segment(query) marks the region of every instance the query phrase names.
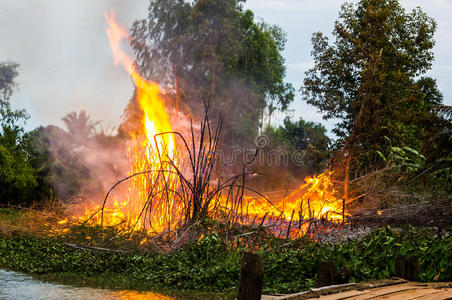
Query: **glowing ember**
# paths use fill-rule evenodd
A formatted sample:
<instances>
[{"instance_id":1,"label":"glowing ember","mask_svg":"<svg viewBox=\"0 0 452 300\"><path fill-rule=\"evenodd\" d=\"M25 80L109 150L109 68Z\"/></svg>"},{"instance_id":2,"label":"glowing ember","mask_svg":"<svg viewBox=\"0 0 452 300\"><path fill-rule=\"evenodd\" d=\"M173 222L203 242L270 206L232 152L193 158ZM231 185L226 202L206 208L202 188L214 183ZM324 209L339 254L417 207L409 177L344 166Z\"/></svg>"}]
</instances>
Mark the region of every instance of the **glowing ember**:
<instances>
[{"instance_id":1,"label":"glowing ember","mask_svg":"<svg viewBox=\"0 0 452 300\"><path fill-rule=\"evenodd\" d=\"M181 162L187 161L188 153L177 152L177 145L171 124L169 115L158 84L144 79L135 68L133 60L122 51L120 47L121 41L128 39L127 31L116 23L113 14L105 16L109 26L107 33L114 56L115 65L122 65L130 75L136 87L136 99L142 112L141 129L137 132L130 132L130 136L133 142L128 149L128 155L130 162L130 186L127 191L110 199L103 210L103 214L98 213L94 218L90 219L102 206L97 205L86 208L83 216L78 219L108 226L117 226L131 230L141 230L145 229L150 233L158 233L177 226L179 221L183 219L184 205L177 192L180 188L180 184L175 173L170 171ZM271 202L267 199L245 196L242 203L243 209L239 212L247 218L241 218L239 222L245 223L252 219L263 222L278 218L290 224L298 222L297 231L303 233L309 225L301 220L324 219L331 221L342 221L342 200L337 198L331 178L332 173L328 171L315 177L307 177L304 184L287 197L278 201ZM228 201L227 197L223 196L216 202L210 204L209 209L214 214L220 209L229 210L231 205ZM173 165L165 168L161 158L171 161ZM143 174L139 176L132 176L139 173ZM61 225L66 223L61 221Z\"/></svg>"}]
</instances>

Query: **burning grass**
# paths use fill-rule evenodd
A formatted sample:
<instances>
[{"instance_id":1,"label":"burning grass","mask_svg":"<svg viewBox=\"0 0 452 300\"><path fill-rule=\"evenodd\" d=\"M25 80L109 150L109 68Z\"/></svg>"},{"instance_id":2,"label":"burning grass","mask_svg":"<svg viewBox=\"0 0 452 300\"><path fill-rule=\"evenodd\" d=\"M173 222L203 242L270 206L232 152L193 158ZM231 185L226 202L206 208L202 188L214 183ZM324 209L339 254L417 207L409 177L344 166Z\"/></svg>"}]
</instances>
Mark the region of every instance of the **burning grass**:
<instances>
[{"instance_id":1,"label":"burning grass","mask_svg":"<svg viewBox=\"0 0 452 300\"><path fill-rule=\"evenodd\" d=\"M451 251L450 236L435 236L432 232L410 229L405 236L389 229L379 229L363 239L345 242L344 238L350 226L344 200L330 170L316 176L308 177L290 195L280 198L270 198L247 186L247 166L252 163L258 153L244 164L241 174L225 178L215 174L216 156L219 147L222 125L221 117L216 123L209 119L209 102L204 103L205 116L198 127L184 117L185 126L174 129L173 114L182 115L166 106L158 84L145 80L135 69L134 63L119 47L121 40L127 37L127 33L115 23L113 16L106 16L110 26L108 33L117 64L121 64L129 73L136 86L137 101L142 114L137 131L130 132L130 142L126 150L129 161L129 173L112 185L102 201L89 200L69 205L53 205L46 210L4 211L0 225L3 238L0 245L0 266L30 273L54 275L64 274L90 281L101 277L103 286L119 288L175 288L214 291L229 291L236 288L242 251L255 251L263 257L267 274L265 292L296 292L314 286L317 267L323 261L334 260L339 267L353 269L355 281L389 277L393 272L393 258L397 255L419 254L426 258L420 263L424 269L422 280L449 279L451 270L446 254ZM52 259L41 259L48 256Z\"/></svg>"},{"instance_id":2,"label":"burning grass","mask_svg":"<svg viewBox=\"0 0 452 300\"><path fill-rule=\"evenodd\" d=\"M73 213L67 219L59 221L58 225L74 224L96 228L113 228L129 239L139 236L143 245L149 240L165 239L167 243L164 248L178 247L184 243L202 220L212 220L229 228L247 227L264 227L276 237L297 238L310 234L312 225L317 221L341 224L347 215L341 198L334 188L329 171L314 177L308 177L302 185L287 197L280 199L271 199L246 186L247 166L253 162L259 150L251 160L244 163L242 174L226 178L214 174L222 126L221 117L215 125L209 118L209 104L207 100L204 105L205 115L199 127L184 117L186 126L175 132L172 115L182 115L166 106L160 88L157 83L146 80L137 72L133 60L124 53L120 46L121 41L128 38L127 32L116 23L113 15L105 15L109 26L107 30L116 65L122 65L130 75L136 87L136 99L142 114L139 128L129 133L131 141L127 152L129 160L129 174L113 185L102 202L81 202L82 209L72 209Z\"/></svg>"},{"instance_id":3,"label":"burning grass","mask_svg":"<svg viewBox=\"0 0 452 300\"><path fill-rule=\"evenodd\" d=\"M141 114L138 128L130 133L130 142L126 151L129 161L129 173L112 186L102 201L85 201L66 207L66 218L60 213L47 213L32 217L34 221L21 225L36 224L28 230L37 230L47 236L54 236L76 241L85 246L121 248L121 245L131 244L161 253L174 251L212 231L225 234L228 246L241 239L251 249L260 249L259 232L281 239L292 240L307 236L321 242L324 232L339 231L347 226L348 213L345 205L357 199L344 199L336 185L333 172L329 170L316 176L305 178L303 183L289 195L278 199L270 198L247 186L247 166L252 163L259 151L248 162L244 162L242 173L225 179L214 172L222 127L221 117L216 124L209 118L209 102L204 103L205 116L198 127L179 112L165 105L163 93L157 83L146 80L137 72L133 60L124 53L120 46L121 41L128 38L126 30L117 25L113 15L106 15L109 26L107 32L117 65L122 65L130 75L136 87L136 98ZM181 122L174 122L174 114L183 119L184 126L176 126Z\"/></svg>"}]
</instances>

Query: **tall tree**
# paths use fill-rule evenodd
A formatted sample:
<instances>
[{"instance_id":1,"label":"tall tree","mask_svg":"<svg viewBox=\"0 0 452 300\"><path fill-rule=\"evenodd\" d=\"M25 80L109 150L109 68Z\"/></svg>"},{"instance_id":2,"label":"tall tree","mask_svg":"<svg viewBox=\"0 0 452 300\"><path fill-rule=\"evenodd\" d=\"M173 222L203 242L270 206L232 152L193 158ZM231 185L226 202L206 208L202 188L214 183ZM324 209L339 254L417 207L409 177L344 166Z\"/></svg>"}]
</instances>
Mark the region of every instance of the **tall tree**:
<instances>
[{"instance_id":1,"label":"tall tree","mask_svg":"<svg viewBox=\"0 0 452 300\"><path fill-rule=\"evenodd\" d=\"M85 111L81 110L78 115L74 112L68 114L62 119L69 133L72 137L75 144L83 145L88 139L92 137L95 132L96 126L101 122L97 121L92 121Z\"/></svg>"},{"instance_id":2,"label":"tall tree","mask_svg":"<svg viewBox=\"0 0 452 300\"><path fill-rule=\"evenodd\" d=\"M9 101L14 89L17 85L14 78L18 75L17 63L0 63L0 203L21 203L33 199L35 188L38 186L36 172L29 164L29 153L26 141L23 137L24 132L22 124L26 120L27 116L24 110L13 110Z\"/></svg>"},{"instance_id":3,"label":"tall tree","mask_svg":"<svg viewBox=\"0 0 452 300\"><path fill-rule=\"evenodd\" d=\"M136 21L132 29L132 46L135 52L139 69L146 77L159 83L175 95L175 82L177 77L180 97L183 103L195 115L203 112L201 108L204 100L209 100L213 112L225 115L225 137L230 144L239 144L257 132L264 108L285 110L294 97L293 88L290 84L284 83L285 71L284 60L280 53L284 49L285 36L280 27L254 22L254 15L251 11L243 9L244 0L197 0L190 3L182 0L150 0L149 9L149 16L147 20ZM129 115L134 115L133 110L129 109Z\"/></svg>"},{"instance_id":4,"label":"tall tree","mask_svg":"<svg viewBox=\"0 0 452 300\"><path fill-rule=\"evenodd\" d=\"M1 128L3 132L6 130L21 131L20 122L27 119L28 116L24 110L12 110L9 100L17 84L14 79L19 75L17 70L19 66L17 63L11 62L4 62L0 64L0 118Z\"/></svg>"},{"instance_id":5,"label":"tall tree","mask_svg":"<svg viewBox=\"0 0 452 300\"><path fill-rule=\"evenodd\" d=\"M355 5L346 3L342 7L333 32L335 42L330 46L328 38L321 33L315 33L312 37L315 66L306 72L303 91L304 99L309 103L317 107L324 113L326 119L337 118L341 120L334 130L342 144L347 144L348 150L354 154L365 167L374 162L376 150L383 152L387 149L386 137L390 139L394 145L420 147L425 128L432 125L423 121L436 118L430 111L432 106L442 102L442 95L438 91L434 79L422 77L431 67L434 57L432 49L435 44L433 37L436 29L436 22L425 14L419 7L407 13L397 0L361 0Z\"/></svg>"}]
</instances>

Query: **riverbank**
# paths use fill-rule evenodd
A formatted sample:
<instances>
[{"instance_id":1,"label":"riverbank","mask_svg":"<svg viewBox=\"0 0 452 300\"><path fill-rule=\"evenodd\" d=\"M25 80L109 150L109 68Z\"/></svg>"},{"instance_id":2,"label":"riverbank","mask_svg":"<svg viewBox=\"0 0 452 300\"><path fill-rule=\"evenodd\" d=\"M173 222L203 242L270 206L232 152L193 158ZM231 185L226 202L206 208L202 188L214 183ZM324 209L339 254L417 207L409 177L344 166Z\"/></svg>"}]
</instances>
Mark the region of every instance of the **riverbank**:
<instances>
[{"instance_id":1,"label":"riverbank","mask_svg":"<svg viewBox=\"0 0 452 300\"><path fill-rule=\"evenodd\" d=\"M75 248L58 241L50 239L33 237L7 238L3 237L0 241L0 268L23 272L31 275L35 278L44 281L70 285L78 287L88 287L115 290L128 290L151 291L173 296L183 295L185 300L189 294L195 293L197 297L206 296L217 299L230 299L229 295L234 294L225 289L214 288L222 285L218 282L202 282L202 278L206 278L205 274L196 275L200 267L192 266L193 278L188 278L190 272L179 273L175 270L182 262L177 255L171 256L152 255L147 253L131 252L118 253L96 250L84 250ZM216 292L214 294L206 294L202 291Z\"/></svg>"},{"instance_id":2,"label":"riverbank","mask_svg":"<svg viewBox=\"0 0 452 300\"><path fill-rule=\"evenodd\" d=\"M94 300L117 299L139 299L170 300L175 297L151 292L144 292L129 290L124 290L118 291L103 289L99 289L87 287L76 287L69 285L65 285L52 282L44 282L33 277L25 274L13 271L8 271L0 269L0 299L6 300L11 299L26 299L43 300L62 299L81 300L90 299ZM209 297L199 297L202 299L217 299ZM182 299L196 299L183 296Z\"/></svg>"},{"instance_id":3,"label":"riverbank","mask_svg":"<svg viewBox=\"0 0 452 300\"><path fill-rule=\"evenodd\" d=\"M121 252L78 248L56 239L13 234L8 236L2 235L0 239L0 268L19 271L36 276L41 279L77 285L115 289L124 289L160 291L202 291L219 293L226 298L234 296L239 276L241 255L246 249L238 247L232 249L226 246L220 235L214 232L190 243L178 250L162 254L133 250ZM452 281L452 237L448 234L440 234L431 229L408 227L404 230L396 230L389 228L376 229L361 239L348 241L338 244L321 244L307 240L290 241L274 239L268 242L273 245L254 251L262 257L265 269L264 294L300 292L315 286L318 266L325 261L334 261L338 268L347 268L352 271L351 281L360 282L391 277L394 273L394 259L400 255L416 255L420 259L420 281Z\"/></svg>"}]
</instances>

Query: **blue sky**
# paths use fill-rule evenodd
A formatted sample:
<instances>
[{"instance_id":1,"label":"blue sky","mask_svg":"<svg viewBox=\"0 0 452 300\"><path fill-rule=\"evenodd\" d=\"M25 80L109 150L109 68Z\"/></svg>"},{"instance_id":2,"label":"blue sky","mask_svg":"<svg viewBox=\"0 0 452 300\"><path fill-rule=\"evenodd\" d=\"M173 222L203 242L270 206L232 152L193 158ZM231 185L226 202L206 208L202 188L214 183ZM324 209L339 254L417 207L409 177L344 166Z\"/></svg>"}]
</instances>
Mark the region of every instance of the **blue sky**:
<instances>
[{"instance_id":1,"label":"blue sky","mask_svg":"<svg viewBox=\"0 0 452 300\"><path fill-rule=\"evenodd\" d=\"M12 98L13 107L27 109L31 117L26 128L30 129L38 125L61 124L61 118L67 113L84 109L96 120L103 120L104 126L117 126L120 121L120 116L132 93L133 86L128 76L123 70L114 67L113 61L105 31L106 24L102 15L111 8L116 12L119 22L130 28L134 19L145 18L148 0L127 1L123 0L2 0L0 11L0 61L11 60L20 63L19 89ZM304 73L312 64L311 53L311 34L317 30L328 34L332 31L334 22L337 18L339 9L343 1L339 0L248 0L246 6L254 11L256 16L262 18L268 23L280 25L287 34L288 41L284 56L288 67L287 78L297 89L301 86ZM452 88L449 83L452 78L452 57L449 53L452 34L452 0L401 0L402 5L408 9L419 6L438 21L437 44L435 48L436 60L429 75L437 79L440 89L444 93L446 105L452 105ZM307 120L321 122L331 129L335 121L325 122L315 108L304 103L298 94L290 113L294 118L302 117ZM285 116L279 115L273 122L280 120Z\"/></svg>"}]
</instances>

